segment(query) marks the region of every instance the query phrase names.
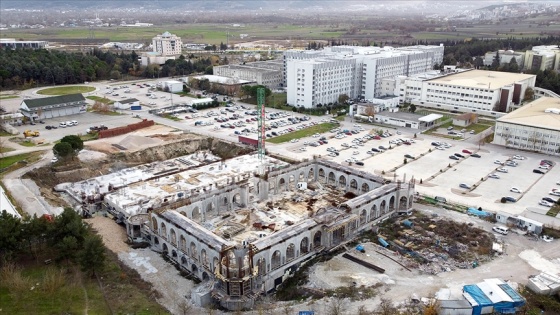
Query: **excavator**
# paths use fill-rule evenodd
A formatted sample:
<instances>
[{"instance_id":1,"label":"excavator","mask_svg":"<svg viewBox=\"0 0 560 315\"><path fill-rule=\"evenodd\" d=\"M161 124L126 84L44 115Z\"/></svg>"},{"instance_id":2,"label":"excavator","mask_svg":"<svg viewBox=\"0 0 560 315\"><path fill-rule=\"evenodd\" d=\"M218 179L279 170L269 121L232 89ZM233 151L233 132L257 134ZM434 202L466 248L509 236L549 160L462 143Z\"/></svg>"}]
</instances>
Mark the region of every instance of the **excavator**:
<instances>
[{"instance_id":1,"label":"excavator","mask_svg":"<svg viewBox=\"0 0 560 315\"><path fill-rule=\"evenodd\" d=\"M39 137L40 135L39 131L37 131L25 130L23 133L24 137Z\"/></svg>"}]
</instances>

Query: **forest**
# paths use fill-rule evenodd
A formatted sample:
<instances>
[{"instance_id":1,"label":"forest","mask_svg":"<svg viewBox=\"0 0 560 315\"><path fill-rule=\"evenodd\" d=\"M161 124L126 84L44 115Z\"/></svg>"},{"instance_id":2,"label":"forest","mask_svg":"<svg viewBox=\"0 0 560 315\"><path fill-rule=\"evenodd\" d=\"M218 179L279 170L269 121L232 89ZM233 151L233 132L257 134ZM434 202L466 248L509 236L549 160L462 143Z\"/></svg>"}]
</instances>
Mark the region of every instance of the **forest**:
<instances>
[{"instance_id":1,"label":"forest","mask_svg":"<svg viewBox=\"0 0 560 315\"><path fill-rule=\"evenodd\" d=\"M95 48L89 53L74 53L61 51L40 49L36 50L19 50L1 49L0 54L0 89L24 89L38 86L72 84L101 80L147 77L164 77L178 75L188 75L192 73L212 73L212 67L213 63L210 57L204 58L197 58L192 55L187 58L183 56L176 60L169 60L162 66L157 65L141 66L138 60L138 55L134 52L126 54L122 53L105 52Z\"/></svg>"},{"instance_id":2,"label":"forest","mask_svg":"<svg viewBox=\"0 0 560 315\"><path fill-rule=\"evenodd\" d=\"M227 56L222 60L214 56L209 57L181 56L175 60L169 60L162 66L158 65L140 66L137 53L116 53L95 49L87 53L76 53L50 50L16 50L2 49L0 53L0 89L23 89L47 85L73 84L99 80L137 78L147 78L166 77L180 75L184 76L194 73L201 73L212 74L212 66L219 64L228 64ZM558 45L560 41L560 36L545 36L547 37L495 39L481 40L475 38L463 41L454 41L448 40L443 43L445 47L443 65L457 65L463 68L474 68L500 71L517 72L521 71L521 67L513 63L497 64L485 68L482 63L482 58L488 51L507 50L524 51L538 45ZM548 89L560 94L560 75L555 71L534 71L528 70L527 73L537 74L537 86ZM308 44L308 49L321 49L324 45L313 41ZM331 45L342 45L346 42L331 42ZM399 46L396 42L386 42L385 45L392 45ZM439 44L420 41L416 44Z\"/></svg>"}]
</instances>

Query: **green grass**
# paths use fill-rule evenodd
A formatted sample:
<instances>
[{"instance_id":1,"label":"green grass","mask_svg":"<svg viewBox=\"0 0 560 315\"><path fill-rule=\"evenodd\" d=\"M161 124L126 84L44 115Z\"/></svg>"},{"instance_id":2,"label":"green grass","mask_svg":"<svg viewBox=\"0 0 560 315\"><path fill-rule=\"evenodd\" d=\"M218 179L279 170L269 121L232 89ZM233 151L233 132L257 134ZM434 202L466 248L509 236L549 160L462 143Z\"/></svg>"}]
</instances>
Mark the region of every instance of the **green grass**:
<instances>
[{"instance_id":1,"label":"green grass","mask_svg":"<svg viewBox=\"0 0 560 315\"><path fill-rule=\"evenodd\" d=\"M287 142L293 139L298 139L310 136L316 133L323 133L328 131L334 128L338 127L338 124L328 123L324 123L313 126L300 130L289 133L266 140L268 142L277 144Z\"/></svg>"},{"instance_id":2,"label":"green grass","mask_svg":"<svg viewBox=\"0 0 560 315\"><path fill-rule=\"evenodd\" d=\"M0 137L14 136L12 134L2 130L0 130Z\"/></svg>"},{"instance_id":3,"label":"green grass","mask_svg":"<svg viewBox=\"0 0 560 315\"><path fill-rule=\"evenodd\" d=\"M556 205L550 209L550 210L545 214L549 216L556 217L560 212L560 206Z\"/></svg>"},{"instance_id":4,"label":"green grass","mask_svg":"<svg viewBox=\"0 0 560 315\"><path fill-rule=\"evenodd\" d=\"M475 134L478 134L483 131L487 129L492 127L492 125L478 123L476 124L472 124L464 128L470 131L470 130L474 130ZM461 127L456 127L459 128Z\"/></svg>"},{"instance_id":5,"label":"green grass","mask_svg":"<svg viewBox=\"0 0 560 315\"><path fill-rule=\"evenodd\" d=\"M174 116L170 114L165 115L163 117L167 119L169 119L175 121L180 121L183 119Z\"/></svg>"},{"instance_id":6,"label":"green grass","mask_svg":"<svg viewBox=\"0 0 560 315\"><path fill-rule=\"evenodd\" d=\"M0 149L0 153L4 153L12 151L16 150L15 149L8 147L1 147Z\"/></svg>"},{"instance_id":7,"label":"green grass","mask_svg":"<svg viewBox=\"0 0 560 315\"><path fill-rule=\"evenodd\" d=\"M37 145L32 141L29 139L27 139L21 142L17 142L21 145L25 147L33 147Z\"/></svg>"},{"instance_id":8,"label":"green grass","mask_svg":"<svg viewBox=\"0 0 560 315\"><path fill-rule=\"evenodd\" d=\"M0 100L6 99L10 99L17 98L20 96L14 95L0 95Z\"/></svg>"},{"instance_id":9,"label":"green grass","mask_svg":"<svg viewBox=\"0 0 560 315\"><path fill-rule=\"evenodd\" d=\"M95 89L94 87L86 86L61 86L63 87L59 87L47 88L37 91L38 94L45 95L63 95L79 93L85 93L94 91Z\"/></svg>"},{"instance_id":10,"label":"green grass","mask_svg":"<svg viewBox=\"0 0 560 315\"><path fill-rule=\"evenodd\" d=\"M105 97L93 96L87 96L86 98L91 100L100 102L106 104L110 104L115 103L109 99Z\"/></svg>"},{"instance_id":11,"label":"green grass","mask_svg":"<svg viewBox=\"0 0 560 315\"><path fill-rule=\"evenodd\" d=\"M125 115L116 111L94 111L91 113L100 114L98 115L114 116Z\"/></svg>"},{"instance_id":12,"label":"green grass","mask_svg":"<svg viewBox=\"0 0 560 315\"><path fill-rule=\"evenodd\" d=\"M26 160L30 158L32 154L30 153L27 153L23 154L5 157L0 159L0 169L6 168L11 166L18 162Z\"/></svg>"}]
</instances>

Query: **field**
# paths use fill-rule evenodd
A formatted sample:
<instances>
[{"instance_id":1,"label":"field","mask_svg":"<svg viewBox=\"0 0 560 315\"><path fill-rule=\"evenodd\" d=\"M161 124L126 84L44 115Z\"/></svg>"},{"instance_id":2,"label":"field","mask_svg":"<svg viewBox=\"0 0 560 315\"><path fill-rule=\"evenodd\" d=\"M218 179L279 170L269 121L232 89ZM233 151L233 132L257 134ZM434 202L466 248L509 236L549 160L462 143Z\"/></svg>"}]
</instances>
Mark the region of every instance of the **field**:
<instances>
[{"instance_id":1,"label":"field","mask_svg":"<svg viewBox=\"0 0 560 315\"><path fill-rule=\"evenodd\" d=\"M14 95L0 95L0 100L9 99L17 98L20 96Z\"/></svg>"},{"instance_id":2,"label":"field","mask_svg":"<svg viewBox=\"0 0 560 315\"><path fill-rule=\"evenodd\" d=\"M95 89L94 87L84 86L62 86L64 87L59 87L47 88L37 91L38 94L45 95L63 95L79 93L85 93L94 91Z\"/></svg>"},{"instance_id":3,"label":"field","mask_svg":"<svg viewBox=\"0 0 560 315\"><path fill-rule=\"evenodd\" d=\"M338 127L338 124L327 123L323 123L311 127L289 133L269 139L267 139L267 142L273 143L277 144L287 142L293 139L298 139L310 136L316 133L323 133L328 131L334 128Z\"/></svg>"},{"instance_id":4,"label":"field","mask_svg":"<svg viewBox=\"0 0 560 315\"><path fill-rule=\"evenodd\" d=\"M109 41L119 41L148 43L154 35L168 31L181 37L184 42L215 44L226 43L228 31L230 33L229 42L232 43L259 40L289 40L284 45L293 47L295 40L332 40L343 39L347 41L364 41L376 42L390 40L412 41L421 40L435 41L456 40L463 40L475 37L480 38L536 37L546 33L560 32L560 24L551 24L545 28L528 22L539 22L526 20L527 21L503 22L503 24L488 24L459 27L453 31L449 30L406 32L395 30L388 31L381 29L382 25L362 25L357 29L351 24L343 24L339 23L335 26L327 24L311 25L302 25L269 23L247 24L237 27L233 27L229 24L206 23L161 25L150 27L101 27L93 29L94 38L103 38ZM17 29L0 30L0 37L19 38L30 40L46 39L53 41L60 39L88 39L91 31L85 27L73 28ZM241 40L238 34L249 34L248 38ZM354 29L350 34L348 29Z\"/></svg>"}]
</instances>

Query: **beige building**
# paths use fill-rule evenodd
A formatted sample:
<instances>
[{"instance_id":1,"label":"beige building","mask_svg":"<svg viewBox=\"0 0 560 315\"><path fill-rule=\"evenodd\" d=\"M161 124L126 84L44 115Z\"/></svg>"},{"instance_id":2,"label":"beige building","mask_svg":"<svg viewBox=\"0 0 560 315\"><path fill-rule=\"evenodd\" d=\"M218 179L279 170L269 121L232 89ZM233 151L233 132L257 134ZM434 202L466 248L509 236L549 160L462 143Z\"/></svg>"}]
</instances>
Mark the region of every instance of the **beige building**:
<instances>
[{"instance_id":1,"label":"beige building","mask_svg":"<svg viewBox=\"0 0 560 315\"><path fill-rule=\"evenodd\" d=\"M542 97L496 120L495 134L493 143L519 149L527 150L556 155L560 154L560 99L547 97Z\"/></svg>"},{"instance_id":2,"label":"beige building","mask_svg":"<svg viewBox=\"0 0 560 315\"><path fill-rule=\"evenodd\" d=\"M153 52L159 53L162 56L176 55L180 55L182 51L182 42L181 38L175 35L168 32L164 32L163 34L155 36L152 40Z\"/></svg>"},{"instance_id":3,"label":"beige building","mask_svg":"<svg viewBox=\"0 0 560 315\"><path fill-rule=\"evenodd\" d=\"M522 74L492 71L476 70L472 70L443 76L422 81L420 95L420 99L413 100L412 103L423 106L428 107L465 112L472 112L500 117L500 113L505 113L510 111L512 106L521 104L525 96L525 92L528 87L532 88L535 86L536 76L529 74Z\"/></svg>"},{"instance_id":4,"label":"beige building","mask_svg":"<svg viewBox=\"0 0 560 315\"><path fill-rule=\"evenodd\" d=\"M531 70L549 70L551 69L556 70L560 70L560 48L556 45L550 45L548 46L536 46L531 49L525 52L525 64L524 69Z\"/></svg>"},{"instance_id":5,"label":"beige building","mask_svg":"<svg viewBox=\"0 0 560 315\"><path fill-rule=\"evenodd\" d=\"M276 89L282 87L283 75L283 61L279 60L274 60L270 61L266 61L249 63L241 65L225 65L213 67L213 74L219 76L228 77L237 80L243 80L253 82L259 85L263 85L271 89Z\"/></svg>"}]
</instances>

